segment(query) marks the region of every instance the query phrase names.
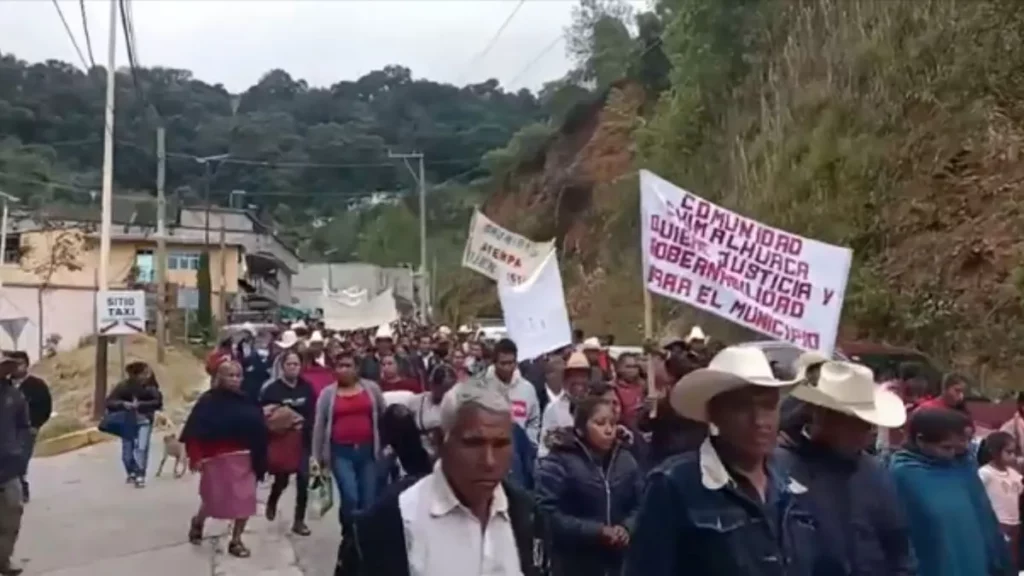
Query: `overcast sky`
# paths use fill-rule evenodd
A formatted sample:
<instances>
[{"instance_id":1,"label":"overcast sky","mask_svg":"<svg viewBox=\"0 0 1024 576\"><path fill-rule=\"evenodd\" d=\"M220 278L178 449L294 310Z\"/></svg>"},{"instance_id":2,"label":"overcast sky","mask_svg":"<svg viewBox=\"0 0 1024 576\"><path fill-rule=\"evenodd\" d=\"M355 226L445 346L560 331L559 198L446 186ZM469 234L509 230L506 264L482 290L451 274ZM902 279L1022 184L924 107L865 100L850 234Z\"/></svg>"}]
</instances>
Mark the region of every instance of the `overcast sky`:
<instances>
[{"instance_id":1,"label":"overcast sky","mask_svg":"<svg viewBox=\"0 0 1024 576\"><path fill-rule=\"evenodd\" d=\"M491 50L482 58L475 60L518 4L517 0L133 0L132 7L140 64L189 69L202 81L224 84L232 93L245 90L270 69L281 68L315 86L325 86L344 79L353 80L366 73L389 64L401 64L411 69L414 76L461 84L497 77L506 87L538 89L544 82L560 76L569 68L563 41L530 65L557 38L570 21L574 0L529 0L524 3ZM51 0L0 0L0 50L31 62L54 58L82 66ZM107 0L86 0L86 11L96 63L105 66L110 5ZM58 0L82 51L87 52L78 0ZM118 66L125 65L124 38L118 35Z\"/></svg>"}]
</instances>

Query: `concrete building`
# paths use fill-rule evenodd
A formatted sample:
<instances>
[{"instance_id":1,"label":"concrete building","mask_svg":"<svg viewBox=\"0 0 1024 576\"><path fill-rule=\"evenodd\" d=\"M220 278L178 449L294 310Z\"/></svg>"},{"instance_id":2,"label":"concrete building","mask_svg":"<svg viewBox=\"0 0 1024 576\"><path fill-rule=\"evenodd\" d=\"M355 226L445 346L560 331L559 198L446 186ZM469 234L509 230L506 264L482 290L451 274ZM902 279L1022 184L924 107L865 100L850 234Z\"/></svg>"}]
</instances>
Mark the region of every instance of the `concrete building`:
<instances>
[{"instance_id":1,"label":"concrete building","mask_svg":"<svg viewBox=\"0 0 1024 576\"><path fill-rule=\"evenodd\" d=\"M60 337L60 348L74 348L81 338L94 333L95 295L99 282L99 207L70 206L49 208L30 214L11 215L0 274L0 320L27 319L19 335L0 331L0 347L26 350L34 361L40 357L46 341L55 335ZM298 256L246 211L217 208L210 210L208 227L206 210L168 207L168 282L178 294L196 293L199 259L206 243L208 228L212 295L211 306L218 318L227 310L272 310L292 303L291 277L300 267ZM114 203L107 281L111 289L141 286L155 294L156 223L140 214L137 203L120 199ZM184 298L169 307L177 312L195 298Z\"/></svg>"},{"instance_id":2,"label":"concrete building","mask_svg":"<svg viewBox=\"0 0 1024 576\"><path fill-rule=\"evenodd\" d=\"M293 279L292 290L294 306L306 310L312 311L318 309L320 296L325 280L333 292L350 288L364 289L372 296L389 288L393 289L401 313L410 315L419 303L421 295L424 302L430 302L428 283L422 282L411 267L385 267L364 263L305 263Z\"/></svg>"}]
</instances>

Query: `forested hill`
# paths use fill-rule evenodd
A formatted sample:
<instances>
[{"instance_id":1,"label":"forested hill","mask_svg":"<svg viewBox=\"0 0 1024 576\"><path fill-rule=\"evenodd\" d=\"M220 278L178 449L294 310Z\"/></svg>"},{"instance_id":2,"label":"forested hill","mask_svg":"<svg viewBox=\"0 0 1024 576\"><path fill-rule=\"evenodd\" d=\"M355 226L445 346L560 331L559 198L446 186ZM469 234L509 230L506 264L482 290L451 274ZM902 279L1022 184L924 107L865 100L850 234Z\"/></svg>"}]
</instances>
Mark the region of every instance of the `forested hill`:
<instances>
[{"instance_id":1,"label":"forested hill","mask_svg":"<svg viewBox=\"0 0 1024 576\"><path fill-rule=\"evenodd\" d=\"M471 182L485 152L504 146L518 129L545 114L536 97L528 91L506 92L493 80L460 88L414 77L411 69L391 65L351 81L341 81L326 88L313 87L281 70L271 70L245 92L233 96L222 85L206 83L185 70L158 67L118 71L117 91L115 184L118 191L153 191L155 179L155 134L159 121L166 125L169 158L167 189L185 200L202 198L204 167L194 158L230 154L233 159L271 162L274 166L211 162L211 194L214 201L225 205L231 190L246 190L246 202L265 209L286 228L295 227L293 239L309 257L333 248L334 257L353 257L357 251L357 224L347 207L375 192L404 194L414 189L415 183L405 166L388 158L388 152L423 152L428 183ZM28 64L12 54L0 54L0 189L24 198L33 206L52 201L93 202L89 191L100 189L105 69L99 67L87 72L59 60ZM325 224L314 235L310 221ZM451 211L450 201L431 207ZM413 214L398 214L391 219L408 220ZM347 221L330 227L336 217ZM414 232L407 241L418 242Z\"/></svg>"}]
</instances>

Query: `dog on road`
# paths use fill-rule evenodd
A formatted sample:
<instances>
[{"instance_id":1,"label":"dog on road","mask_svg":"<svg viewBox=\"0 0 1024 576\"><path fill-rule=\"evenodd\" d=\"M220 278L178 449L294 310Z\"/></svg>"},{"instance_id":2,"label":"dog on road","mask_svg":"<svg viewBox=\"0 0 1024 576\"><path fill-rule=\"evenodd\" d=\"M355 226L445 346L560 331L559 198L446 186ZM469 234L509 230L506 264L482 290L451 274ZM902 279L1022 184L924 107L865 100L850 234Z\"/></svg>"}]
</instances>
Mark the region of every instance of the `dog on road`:
<instances>
[{"instance_id":1,"label":"dog on road","mask_svg":"<svg viewBox=\"0 0 1024 576\"><path fill-rule=\"evenodd\" d=\"M184 444L179 440L176 433L168 433L163 436L164 453L155 475L160 476L165 464L170 457L174 459L172 472L175 479L183 477L189 468L187 455Z\"/></svg>"}]
</instances>

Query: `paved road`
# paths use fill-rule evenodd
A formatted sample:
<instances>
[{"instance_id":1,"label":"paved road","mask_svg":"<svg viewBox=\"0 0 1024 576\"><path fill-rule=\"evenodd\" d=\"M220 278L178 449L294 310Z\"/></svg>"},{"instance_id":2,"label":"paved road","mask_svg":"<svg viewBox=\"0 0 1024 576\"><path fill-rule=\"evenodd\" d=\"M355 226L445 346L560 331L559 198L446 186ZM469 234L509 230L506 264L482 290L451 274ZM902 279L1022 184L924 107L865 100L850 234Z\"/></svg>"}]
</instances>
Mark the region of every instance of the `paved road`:
<instances>
[{"instance_id":1,"label":"paved road","mask_svg":"<svg viewBox=\"0 0 1024 576\"><path fill-rule=\"evenodd\" d=\"M202 576L329 576L333 571L339 531L336 516L309 522L314 534L306 539L289 534L293 496L291 489L283 496L278 520L271 524L261 517L251 520L245 541L254 554L249 559L237 559L225 553L227 522L209 521L206 528L207 540L199 547L187 542L187 522L198 506L197 476L151 478L148 486L141 490L125 484L119 460L119 443L107 443L53 458L33 460L30 473L33 500L27 508L15 556L26 567L26 576L139 576L179 576L183 574ZM154 471L162 453L155 441L151 467ZM261 489L261 500L265 499L266 489Z\"/></svg>"}]
</instances>

